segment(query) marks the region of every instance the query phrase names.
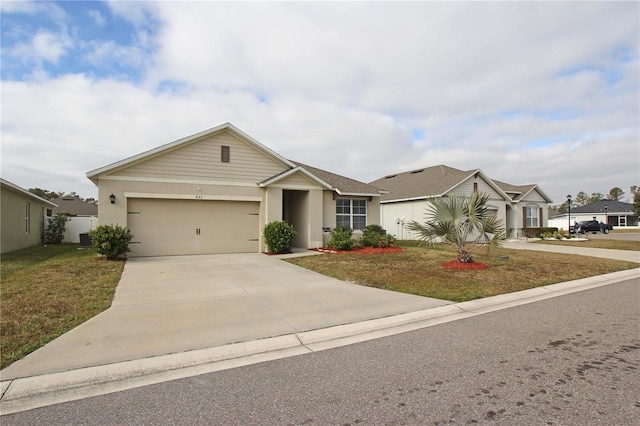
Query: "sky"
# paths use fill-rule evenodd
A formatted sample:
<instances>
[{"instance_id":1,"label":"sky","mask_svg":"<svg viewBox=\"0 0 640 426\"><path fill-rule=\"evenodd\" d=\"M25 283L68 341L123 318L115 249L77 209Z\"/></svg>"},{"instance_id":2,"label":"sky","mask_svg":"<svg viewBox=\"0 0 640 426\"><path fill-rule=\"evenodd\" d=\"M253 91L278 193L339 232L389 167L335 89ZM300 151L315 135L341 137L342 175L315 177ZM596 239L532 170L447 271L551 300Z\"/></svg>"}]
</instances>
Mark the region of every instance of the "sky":
<instances>
[{"instance_id":1,"label":"sky","mask_svg":"<svg viewBox=\"0 0 640 426\"><path fill-rule=\"evenodd\" d=\"M97 198L97 187L85 177L87 172L228 122L286 158L366 182L395 173L442 164L464 170L480 169L493 179L516 185L536 184L557 204L580 191L607 194L612 187L622 187L628 200L630 185L640 185L640 2L213 2L203 1L11 2L1 1L1 177L24 188L36 187Z\"/></svg>"}]
</instances>

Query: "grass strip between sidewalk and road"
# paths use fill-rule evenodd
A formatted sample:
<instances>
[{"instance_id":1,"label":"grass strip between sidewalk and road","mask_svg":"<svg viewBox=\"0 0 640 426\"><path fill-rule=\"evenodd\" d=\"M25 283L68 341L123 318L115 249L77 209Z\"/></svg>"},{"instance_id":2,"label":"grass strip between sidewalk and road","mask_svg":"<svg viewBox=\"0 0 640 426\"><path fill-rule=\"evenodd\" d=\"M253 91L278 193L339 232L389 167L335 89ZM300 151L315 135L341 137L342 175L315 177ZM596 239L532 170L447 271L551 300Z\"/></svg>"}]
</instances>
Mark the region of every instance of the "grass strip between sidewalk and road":
<instances>
[{"instance_id":1,"label":"grass strip between sidewalk and road","mask_svg":"<svg viewBox=\"0 0 640 426\"><path fill-rule=\"evenodd\" d=\"M110 261L98 256L93 249L80 250L77 243L33 247L1 255L0 273L1 277L0 288L1 312L0 320L1 368L5 367L110 307L118 283L124 267L124 261Z\"/></svg>"},{"instance_id":2,"label":"grass strip between sidewalk and road","mask_svg":"<svg viewBox=\"0 0 640 426\"><path fill-rule=\"evenodd\" d=\"M455 250L446 244L428 249L413 242L399 241L404 250L400 253L376 254L329 254L288 259L290 263L339 279L367 286L457 302L465 301L519 291L551 284L579 279L639 267L637 263L582 256L524 250L511 250L503 248L491 250L487 255L481 247L473 253L475 261L486 264L489 268L482 270L455 270L444 268L441 264L455 259Z\"/></svg>"}]
</instances>

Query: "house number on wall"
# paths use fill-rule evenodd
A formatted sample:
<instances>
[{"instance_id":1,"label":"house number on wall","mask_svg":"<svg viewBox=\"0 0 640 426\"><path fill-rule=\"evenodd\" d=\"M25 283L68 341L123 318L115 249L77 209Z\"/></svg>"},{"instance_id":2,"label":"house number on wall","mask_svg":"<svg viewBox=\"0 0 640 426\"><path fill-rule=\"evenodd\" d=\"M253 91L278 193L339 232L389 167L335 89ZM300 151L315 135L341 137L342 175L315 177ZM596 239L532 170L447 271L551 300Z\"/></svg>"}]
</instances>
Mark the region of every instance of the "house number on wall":
<instances>
[{"instance_id":1,"label":"house number on wall","mask_svg":"<svg viewBox=\"0 0 640 426\"><path fill-rule=\"evenodd\" d=\"M195 198L198 199L203 199L203 196L201 195L196 195Z\"/></svg>"}]
</instances>

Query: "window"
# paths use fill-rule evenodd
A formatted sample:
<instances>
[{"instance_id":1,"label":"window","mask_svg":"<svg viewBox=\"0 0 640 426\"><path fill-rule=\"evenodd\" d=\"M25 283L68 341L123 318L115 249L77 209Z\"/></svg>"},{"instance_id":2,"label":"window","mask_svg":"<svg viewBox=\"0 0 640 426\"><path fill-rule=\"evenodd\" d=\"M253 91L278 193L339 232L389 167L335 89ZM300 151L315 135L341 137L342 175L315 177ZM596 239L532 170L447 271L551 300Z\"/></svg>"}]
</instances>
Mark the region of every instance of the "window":
<instances>
[{"instance_id":1,"label":"window","mask_svg":"<svg viewBox=\"0 0 640 426\"><path fill-rule=\"evenodd\" d=\"M479 183L475 182L473 184L473 191L476 192L478 191L478 184Z\"/></svg>"},{"instance_id":2,"label":"window","mask_svg":"<svg viewBox=\"0 0 640 426\"><path fill-rule=\"evenodd\" d=\"M349 227L354 230L364 230L367 225L367 201L363 199L342 199L340 198L336 200L336 225Z\"/></svg>"},{"instance_id":3,"label":"window","mask_svg":"<svg viewBox=\"0 0 640 426\"><path fill-rule=\"evenodd\" d=\"M230 162L230 147L228 146L221 146L221 161L224 162Z\"/></svg>"},{"instance_id":4,"label":"window","mask_svg":"<svg viewBox=\"0 0 640 426\"><path fill-rule=\"evenodd\" d=\"M540 225L539 210L537 206L533 206L531 207L526 207L525 227L529 228L533 228L541 226Z\"/></svg>"},{"instance_id":5,"label":"window","mask_svg":"<svg viewBox=\"0 0 640 426\"><path fill-rule=\"evenodd\" d=\"M25 231L26 233L30 233L30 203L26 203L25 208Z\"/></svg>"}]
</instances>

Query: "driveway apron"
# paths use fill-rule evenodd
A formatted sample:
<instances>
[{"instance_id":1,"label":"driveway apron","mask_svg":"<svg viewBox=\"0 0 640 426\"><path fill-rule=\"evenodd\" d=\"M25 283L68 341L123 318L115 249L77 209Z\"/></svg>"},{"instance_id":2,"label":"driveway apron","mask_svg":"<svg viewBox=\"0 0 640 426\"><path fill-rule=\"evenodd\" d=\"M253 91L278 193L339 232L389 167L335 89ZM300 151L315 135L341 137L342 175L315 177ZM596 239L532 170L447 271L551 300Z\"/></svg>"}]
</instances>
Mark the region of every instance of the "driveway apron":
<instances>
[{"instance_id":1,"label":"driveway apron","mask_svg":"<svg viewBox=\"0 0 640 426\"><path fill-rule=\"evenodd\" d=\"M144 258L132 258L127 261L111 307L107 310L58 338L2 371L2 380L70 370L272 337L384 317L446 305L451 302L366 287L334 279L290 264L278 258L259 254L219 254Z\"/></svg>"}]
</instances>

